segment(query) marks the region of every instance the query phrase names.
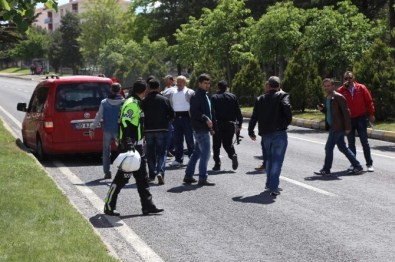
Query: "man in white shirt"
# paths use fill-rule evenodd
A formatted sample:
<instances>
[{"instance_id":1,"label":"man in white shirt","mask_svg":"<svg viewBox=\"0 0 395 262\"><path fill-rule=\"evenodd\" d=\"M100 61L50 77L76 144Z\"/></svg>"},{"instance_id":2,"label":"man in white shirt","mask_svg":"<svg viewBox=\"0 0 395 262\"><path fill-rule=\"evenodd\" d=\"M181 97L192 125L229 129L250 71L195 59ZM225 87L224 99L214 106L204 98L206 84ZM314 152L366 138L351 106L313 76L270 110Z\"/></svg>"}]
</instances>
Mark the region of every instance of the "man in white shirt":
<instances>
[{"instance_id":1,"label":"man in white shirt","mask_svg":"<svg viewBox=\"0 0 395 262\"><path fill-rule=\"evenodd\" d=\"M184 152L184 136L187 146L187 153L189 157L192 154L194 146L193 132L192 130L189 111L190 107L190 99L194 92L193 90L186 87L186 77L181 75L177 77L176 82L176 88L170 88L163 92L164 96L168 97L175 113L175 118L173 122L174 132L175 160L170 164L173 166L179 166L183 164Z\"/></svg>"}]
</instances>

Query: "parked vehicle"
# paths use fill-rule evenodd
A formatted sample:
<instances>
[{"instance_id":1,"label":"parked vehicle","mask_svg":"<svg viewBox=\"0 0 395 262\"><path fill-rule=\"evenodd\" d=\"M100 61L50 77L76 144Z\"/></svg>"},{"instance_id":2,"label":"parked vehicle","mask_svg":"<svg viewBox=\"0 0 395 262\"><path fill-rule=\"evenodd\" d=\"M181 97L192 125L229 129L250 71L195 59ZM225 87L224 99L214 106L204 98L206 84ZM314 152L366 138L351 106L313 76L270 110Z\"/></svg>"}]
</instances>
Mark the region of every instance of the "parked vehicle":
<instances>
[{"instance_id":1,"label":"parked vehicle","mask_svg":"<svg viewBox=\"0 0 395 262\"><path fill-rule=\"evenodd\" d=\"M102 99L106 98L110 93L110 87L113 81L108 78L93 76L75 76L63 77L53 76L40 82L35 89L28 105L25 103L17 103L17 110L26 112L22 125L22 131L23 143L35 153L38 159L42 160L48 156L59 154L92 153L98 153L102 152L102 128L98 128L93 139L90 138L89 131L90 126L93 121Z\"/></svg>"}]
</instances>

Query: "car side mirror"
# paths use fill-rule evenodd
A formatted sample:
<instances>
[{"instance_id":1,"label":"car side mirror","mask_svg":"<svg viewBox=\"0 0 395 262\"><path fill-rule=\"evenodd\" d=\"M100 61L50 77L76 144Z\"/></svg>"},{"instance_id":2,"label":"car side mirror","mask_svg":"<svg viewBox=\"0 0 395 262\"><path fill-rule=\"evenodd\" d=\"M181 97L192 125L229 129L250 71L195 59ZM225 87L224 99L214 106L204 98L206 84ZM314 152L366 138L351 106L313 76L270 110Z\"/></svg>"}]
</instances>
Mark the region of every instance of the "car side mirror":
<instances>
[{"instance_id":1,"label":"car side mirror","mask_svg":"<svg viewBox=\"0 0 395 262\"><path fill-rule=\"evenodd\" d=\"M27 107L26 103L18 103L17 106L17 110L19 111L26 112L27 111Z\"/></svg>"}]
</instances>

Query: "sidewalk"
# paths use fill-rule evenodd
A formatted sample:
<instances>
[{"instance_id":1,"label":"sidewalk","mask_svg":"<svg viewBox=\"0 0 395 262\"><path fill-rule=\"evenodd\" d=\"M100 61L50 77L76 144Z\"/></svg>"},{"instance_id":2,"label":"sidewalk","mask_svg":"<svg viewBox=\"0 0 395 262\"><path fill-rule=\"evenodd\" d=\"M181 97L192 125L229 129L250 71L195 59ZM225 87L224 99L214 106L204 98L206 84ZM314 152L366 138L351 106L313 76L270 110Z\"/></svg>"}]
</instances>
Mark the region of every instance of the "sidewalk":
<instances>
[{"instance_id":1,"label":"sidewalk","mask_svg":"<svg viewBox=\"0 0 395 262\"><path fill-rule=\"evenodd\" d=\"M395 142L395 132L373 129L368 127L368 134L369 138L371 138L391 142ZM315 129L325 130L325 126L323 121L319 122L320 121L315 121L304 119L296 118L294 117L292 121L292 125L302 127L308 128ZM7 73L0 73L0 77L8 77L36 81L38 82L45 79L46 75L26 75ZM252 114L243 113L243 117L250 118Z\"/></svg>"}]
</instances>

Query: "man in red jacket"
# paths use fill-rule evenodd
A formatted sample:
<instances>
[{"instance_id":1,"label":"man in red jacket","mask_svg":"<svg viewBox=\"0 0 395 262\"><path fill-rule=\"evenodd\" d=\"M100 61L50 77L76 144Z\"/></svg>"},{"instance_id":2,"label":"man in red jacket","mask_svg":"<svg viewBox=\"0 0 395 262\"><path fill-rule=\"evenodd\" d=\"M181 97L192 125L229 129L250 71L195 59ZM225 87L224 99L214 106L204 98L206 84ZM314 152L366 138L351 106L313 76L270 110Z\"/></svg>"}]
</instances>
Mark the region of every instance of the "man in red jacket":
<instances>
[{"instance_id":1,"label":"man in red jacket","mask_svg":"<svg viewBox=\"0 0 395 262\"><path fill-rule=\"evenodd\" d=\"M348 141L348 145L351 151L356 155L355 138L355 131L357 131L363 148L364 155L366 162L368 172L374 172L373 161L371 155L367 132L368 120L372 125L376 119L374 115L375 111L373 101L370 93L366 86L355 81L353 73L349 71L344 73L344 84L338 88L338 92L345 97L351 113L351 122L352 128L351 132L347 135Z\"/></svg>"}]
</instances>

